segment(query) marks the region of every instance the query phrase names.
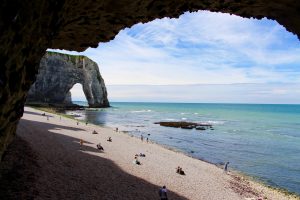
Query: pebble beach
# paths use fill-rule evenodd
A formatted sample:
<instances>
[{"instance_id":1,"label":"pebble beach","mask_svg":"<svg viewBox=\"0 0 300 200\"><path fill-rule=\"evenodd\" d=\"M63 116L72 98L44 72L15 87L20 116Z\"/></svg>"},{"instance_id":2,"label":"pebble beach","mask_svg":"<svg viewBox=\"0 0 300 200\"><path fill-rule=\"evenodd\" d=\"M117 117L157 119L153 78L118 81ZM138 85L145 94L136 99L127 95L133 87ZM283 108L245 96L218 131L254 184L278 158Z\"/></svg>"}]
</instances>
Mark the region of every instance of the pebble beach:
<instances>
[{"instance_id":1,"label":"pebble beach","mask_svg":"<svg viewBox=\"0 0 300 200\"><path fill-rule=\"evenodd\" d=\"M121 131L116 132L114 128L102 127L81 122L77 126L77 121L50 113L45 113L46 117L41 115L45 112L26 107L24 114L18 126L17 135L28 144L36 156L38 167L35 180L33 186L36 193L35 199L159 199L158 191L164 184L167 188L169 199L214 200L266 199L281 200L298 198L268 187L232 172L224 173L223 169L211 164L168 149L151 142L142 141ZM135 154L144 153L146 157L138 157L141 165L133 164ZM183 168L185 175L176 174L177 165ZM105 151L100 151L95 147L100 142ZM112 137L112 142L107 141L108 137ZM94 130L98 133L93 135ZM79 141L83 140L82 146Z\"/></svg>"}]
</instances>

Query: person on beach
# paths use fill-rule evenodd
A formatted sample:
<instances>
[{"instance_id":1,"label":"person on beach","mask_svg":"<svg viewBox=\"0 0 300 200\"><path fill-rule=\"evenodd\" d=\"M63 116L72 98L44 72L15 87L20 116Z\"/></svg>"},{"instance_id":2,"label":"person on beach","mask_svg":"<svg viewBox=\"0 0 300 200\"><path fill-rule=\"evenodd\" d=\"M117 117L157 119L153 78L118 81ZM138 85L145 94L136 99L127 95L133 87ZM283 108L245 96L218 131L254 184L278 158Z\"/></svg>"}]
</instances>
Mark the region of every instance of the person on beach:
<instances>
[{"instance_id":1,"label":"person on beach","mask_svg":"<svg viewBox=\"0 0 300 200\"><path fill-rule=\"evenodd\" d=\"M112 140L110 136L107 141L112 142Z\"/></svg>"},{"instance_id":2,"label":"person on beach","mask_svg":"<svg viewBox=\"0 0 300 200\"><path fill-rule=\"evenodd\" d=\"M92 133L93 134L97 134L99 133L94 130Z\"/></svg>"},{"instance_id":3,"label":"person on beach","mask_svg":"<svg viewBox=\"0 0 300 200\"><path fill-rule=\"evenodd\" d=\"M80 144L80 148L82 148L84 142L81 138L79 142Z\"/></svg>"},{"instance_id":4,"label":"person on beach","mask_svg":"<svg viewBox=\"0 0 300 200\"><path fill-rule=\"evenodd\" d=\"M97 145L97 149L100 150L104 151L104 149L101 144L102 143L98 143Z\"/></svg>"},{"instance_id":5,"label":"person on beach","mask_svg":"<svg viewBox=\"0 0 300 200\"><path fill-rule=\"evenodd\" d=\"M145 157L147 156L143 153L140 153L139 156L141 157Z\"/></svg>"},{"instance_id":6,"label":"person on beach","mask_svg":"<svg viewBox=\"0 0 300 200\"><path fill-rule=\"evenodd\" d=\"M137 156L135 156L133 163L139 165L141 165L141 162L139 161Z\"/></svg>"},{"instance_id":7,"label":"person on beach","mask_svg":"<svg viewBox=\"0 0 300 200\"><path fill-rule=\"evenodd\" d=\"M143 135L141 135L141 140L143 143Z\"/></svg>"},{"instance_id":8,"label":"person on beach","mask_svg":"<svg viewBox=\"0 0 300 200\"><path fill-rule=\"evenodd\" d=\"M117 126L115 131L118 132L118 128Z\"/></svg>"},{"instance_id":9,"label":"person on beach","mask_svg":"<svg viewBox=\"0 0 300 200\"><path fill-rule=\"evenodd\" d=\"M88 125L88 122L86 120L86 125Z\"/></svg>"},{"instance_id":10,"label":"person on beach","mask_svg":"<svg viewBox=\"0 0 300 200\"><path fill-rule=\"evenodd\" d=\"M224 167L224 171L227 175L228 170L228 166L229 162L226 162Z\"/></svg>"},{"instance_id":11,"label":"person on beach","mask_svg":"<svg viewBox=\"0 0 300 200\"><path fill-rule=\"evenodd\" d=\"M146 139L147 143L149 142L148 136Z\"/></svg>"},{"instance_id":12,"label":"person on beach","mask_svg":"<svg viewBox=\"0 0 300 200\"><path fill-rule=\"evenodd\" d=\"M160 199L163 200L168 200L167 193L167 191L166 186L162 186L164 187L160 188L159 193Z\"/></svg>"},{"instance_id":13,"label":"person on beach","mask_svg":"<svg viewBox=\"0 0 300 200\"><path fill-rule=\"evenodd\" d=\"M79 122L77 120L77 125L79 125Z\"/></svg>"},{"instance_id":14,"label":"person on beach","mask_svg":"<svg viewBox=\"0 0 300 200\"><path fill-rule=\"evenodd\" d=\"M181 175L185 175L185 173L179 165L176 169L176 173L180 174Z\"/></svg>"}]
</instances>

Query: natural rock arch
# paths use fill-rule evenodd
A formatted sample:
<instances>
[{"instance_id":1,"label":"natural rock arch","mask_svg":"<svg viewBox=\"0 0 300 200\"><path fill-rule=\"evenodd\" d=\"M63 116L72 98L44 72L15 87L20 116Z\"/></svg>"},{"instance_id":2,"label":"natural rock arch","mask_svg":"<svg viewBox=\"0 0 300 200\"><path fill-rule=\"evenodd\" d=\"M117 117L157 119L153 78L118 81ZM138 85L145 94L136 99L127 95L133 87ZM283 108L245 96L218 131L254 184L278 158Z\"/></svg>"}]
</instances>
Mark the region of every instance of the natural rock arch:
<instances>
[{"instance_id":1,"label":"natural rock arch","mask_svg":"<svg viewBox=\"0 0 300 200\"><path fill-rule=\"evenodd\" d=\"M47 52L41 60L39 70L36 81L31 87L28 93L27 102L30 103L43 103L67 105L72 104L70 90L76 83L80 83L83 87L83 91L90 107L108 107L109 103L107 97L107 93L103 78L102 78L96 63L90 59L84 56L76 56L53 52Z\"/></svg>"},{"instance_id":2,"label":"natural rock arch","mask_svg":"<svg viewBox=\"0 0 300 200\"><path fill-rule=\"evenodd\" d=\"M27 93L36 76L39 63L47 48L55 48L82 51L89 47L96 47L99 42L106 42L112 39L122 29L133 25L140 22L147 22L156 18L169 17L177 17L186 11L192 11L205 10L235 14L244 17L252 17L261 19L263 17L275 20L286 27L288 31L290 31L300 36L300 1L294 0L214 0L120 0L9 0L3 0L0 6L0 63L1 63L0 74L0 159L7 145L12 141L18 121L22 115Z\"/></svg>"}]
</instances>

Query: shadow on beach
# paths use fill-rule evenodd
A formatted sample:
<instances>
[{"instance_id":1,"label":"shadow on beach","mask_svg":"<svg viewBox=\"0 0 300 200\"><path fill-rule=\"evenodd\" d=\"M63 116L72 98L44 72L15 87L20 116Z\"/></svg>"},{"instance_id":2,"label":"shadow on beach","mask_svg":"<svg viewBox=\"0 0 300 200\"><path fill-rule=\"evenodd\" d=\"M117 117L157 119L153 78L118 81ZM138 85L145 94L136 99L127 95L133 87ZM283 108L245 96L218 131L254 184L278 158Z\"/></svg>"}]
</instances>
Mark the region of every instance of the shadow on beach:
<instances>
[{"instance_id":1,"label":"shadow on beach","mask_svg":"<svg viewBox=\"0 0 300 200\"><path fill-rule=\"evenodd\" d=\"M24 114L38 115L36 116L48 117L52 118L53 116L49 114L48 113L43 116L42 114L36 112L26 111L25 109ZM45 111L44 113L46 113Z\"/></svg>"},{"instance_id":2,"label":"shadow on beach","mask_svg":"<svg viewBox=\"0 0 300 200\"><path fill-rule=\"evenodd\" d=\"M11 145L0 166L0 198L3 199L94 199L108 200L117 199L123 200L130 199L159 199L158 195L158 191L161 186L155 185L144 180L127 173L118 167L113 161L94 155L96 153L101 153L95 148L84 145L80 151L78 138L68 136L55 133L50 131L56 129L66 129L76 131L83 130L65 126L55 125L44 122L39 122L21 119L18 128L17 135L17 140ZM169 199L176 200L186 200L187 198L181 196L172 191L168 191ZM21 165L16 155L16 151L18 155L22 157L22 161L25 165ZM15 158L15 162L4 162L11 160L11 156ZM17 174L23 174L19 177Z\"/></svg>"}]
</instances>

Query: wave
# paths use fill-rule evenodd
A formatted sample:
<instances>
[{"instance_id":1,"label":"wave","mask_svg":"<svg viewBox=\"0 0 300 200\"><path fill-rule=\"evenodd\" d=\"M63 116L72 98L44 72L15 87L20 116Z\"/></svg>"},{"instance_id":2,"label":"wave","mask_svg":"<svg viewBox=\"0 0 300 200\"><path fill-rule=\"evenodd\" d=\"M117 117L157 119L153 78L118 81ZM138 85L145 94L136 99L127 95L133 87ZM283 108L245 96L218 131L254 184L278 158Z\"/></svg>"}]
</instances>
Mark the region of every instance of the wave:
<instances>
[{"instance_id":1,"label":"wave","mask_svg":"<svg viewBox=\"0 0 300 200\"><path fill-rule=\"evenodd\" d=\"M139 113L148 112L152 112L152 110L137 110L135 111L129 111L132 113Z\"/></svg>"},{"instance_id":2,"label":"wave","mask_svg":"<svg viewBox=\"0 0 300 200\"><path fill-rule=\"evenodd\" d=\"M209 120L207 121L202 121L199 123L203 123L206 124L204 123L215 125L221 125L225 124L225 121L217 121Z\"/></svg>"},{"instance_id":3,"label":"wave","mask_svg":"<svg viewBox=\"0 0 300 200\"><path fill-rule=\"evenodd\" d=\"M167 118L162 120L163 122L164 120L167 121L176 121L176 119L171 118Z\"/></svg>"}]
</instances>

